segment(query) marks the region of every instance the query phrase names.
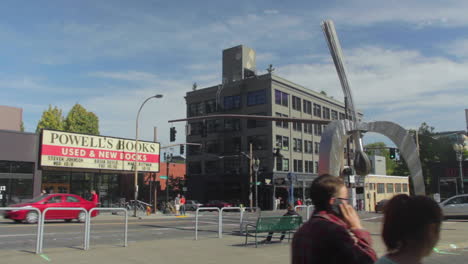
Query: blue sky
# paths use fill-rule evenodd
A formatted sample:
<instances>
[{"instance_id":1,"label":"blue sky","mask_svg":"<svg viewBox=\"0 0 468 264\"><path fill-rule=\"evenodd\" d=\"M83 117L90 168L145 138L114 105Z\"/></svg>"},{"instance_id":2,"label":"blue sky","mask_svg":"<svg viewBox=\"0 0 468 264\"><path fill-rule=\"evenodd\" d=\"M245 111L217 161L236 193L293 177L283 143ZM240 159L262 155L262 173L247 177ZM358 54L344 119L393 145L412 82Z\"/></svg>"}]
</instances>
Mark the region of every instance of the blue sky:
<instances>
[{"instance_id":1,"label":"blue sky","mask_svg":"<svg viewBox=\"0 0 468 264\"><path fill-rule=\"evenodd\" d=\"M28 1L17 0L0 2L0 104L23 108L26 131L34 131L42 112L51 104L68 111L76 102L99 115L101 134L133 138L135 118L138 108L145 98L157 93L164 94L164 98L148 102L141 114L141 138L151 140L154 126L158 126L160 142L164 145L168 143L169 126L167 120L185 117L185 92L190 91L193 81L202 87L221 83L221 51L243 43L257 51L257 71L263 74L270 63L276 68L275 74L317 91L323 90L336 98L344 97L319 24L323 19L333 19L342 45L356 104L364 113L366 121L383 120L394 121L407 128L416 128L424 121L435 127L437 131L466 129L464 111L468 104L468 1L431 1L427 0L405 1L203 1ZM183 124L178 124L178 143L182 141ZM373 136L367 140L379 140Z\"/></svg>"}]
</instances>

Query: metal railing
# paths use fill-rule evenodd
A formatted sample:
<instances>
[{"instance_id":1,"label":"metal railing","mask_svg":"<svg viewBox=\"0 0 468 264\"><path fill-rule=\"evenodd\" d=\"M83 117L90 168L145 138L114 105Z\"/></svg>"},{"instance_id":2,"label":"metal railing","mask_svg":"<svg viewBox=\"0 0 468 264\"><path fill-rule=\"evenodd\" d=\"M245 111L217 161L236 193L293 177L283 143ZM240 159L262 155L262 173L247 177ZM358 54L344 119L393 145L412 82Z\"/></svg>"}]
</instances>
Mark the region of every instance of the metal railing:
<instances>
[{"instance_id":1,"label":"metal railing","mask_svg":"<svg viewBox=\"0 0 468 264\"><path fill-rule=\"evenodd\" d=\"M242 207L243 210L241 210L240 223L240 229L239 233L242 234L243 234L243 229L244 231L243 224L244 224L243 221L244 212L247 210L255 211L255 212L259 211L258 212L259 217L261 213L261 208L257 207Z\"/></svg>"},{"instance_id":2,"label":"metal railing","mask_svg":"<svg viewBox=\"0 0 468 264\"><path fill-rule=\"evenodd\" d=\"M217 207L198 207L196 211L196 217L195 222L196 220L195 227L195 240L198 240L198 221L199 211L211 211L215 210L219 212L217 213L220 213L220 209ZM219 236L219 220L218 222L218 238Z\"/></svg>"},{"instance_id":3,"label":"metal railing","mask_svg":"<svg viewBox=\"0 0 468 264\"><path fill-rule=\"evenodd\" d=\"M222 207L219 214L218 233L218 237L221 238L222 238L223 220L222 213L223 215L224 210L239 210L239 211L241 215L240 220L240 224L242 223L243 209L244 208L238 207Z\"/></svg>"},{"instance_id":4,"label":"metal railing","mask_svg":"<svg viewBox=\"0 0 468 264\"><path fill-rule=\"evenodd\" d=\"M50 211L56 211L60 210L67 211L81 211L85 213L85 229L83 243L83 250L87 250L88 246L87 245L87 232L88 228L87 226L88 222L87 220L89 216L88 212L85 208L69 207L50 207L52 208L47 208L43 211L42 216L40 221L41 231L40 238L39 253L42 253L44 236L44 231L45 217L47 212Z\"/></svg>"},{"instance_id":5,"label":"metal railing","mask_svg":"<svg viewBox=\"0 0 468 264\"><path fill-rule=\"evenodd\" d=\"M5 211L22 210L33 211L37 212L38 216L37 223L36 242L36 246L35 253L38 254L40 253L41 247L40 249L41 239L41 218L42 214L40 210L36 208L32 207L0 207L0 211Z\"/></svg>"},{"instance_id":6,"label":"metal railing","mask_svg":"<svg viewBox=\"0 0 468 264\"><path fill-rule=\"evenodd\" d=\"M309 220L310 216L311 208L315 208L314 207L313 205L296 205L294 208L294 209L297 213L297 208L306 208L306 220Z\"/></svg>"},{"instance_id":7,"label":"metal railing","mask_svg":"<svg viewBox=\"0 0 468 264\"><path fill-rule=\"evenodd\" d=\"M85 233L87 234L87 241L86 246L87 246L86 250L90 249L90 241L91 225L91 221L92 213L95 211L124 211L125 226L124 227L124 242L123 247L127 247L128 231L128 214L126 209L124 208L101 208L95 207L89 211L89 214L86 220L87 222L87 229Z\"/></svg>"}]
</instances>

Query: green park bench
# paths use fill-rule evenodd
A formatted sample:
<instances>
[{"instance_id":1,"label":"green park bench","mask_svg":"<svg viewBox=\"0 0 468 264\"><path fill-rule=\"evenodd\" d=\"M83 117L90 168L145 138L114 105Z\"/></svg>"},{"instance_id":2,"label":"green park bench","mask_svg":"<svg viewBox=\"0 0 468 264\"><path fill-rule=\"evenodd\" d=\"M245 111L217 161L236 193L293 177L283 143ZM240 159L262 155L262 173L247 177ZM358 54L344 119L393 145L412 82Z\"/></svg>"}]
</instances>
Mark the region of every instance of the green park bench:
<instances>
[{"instance_id":1,"label":"green park bench","mask_svg":"<svg viewBox=\"0 0 468 264\"><path fill-rule=\"evenodd\" d=\"M288 242L290 239L290 233L295 231L301 226L302 222L302 216L275 216L273 217L259 217L255 225L253 224L247 224L245 228L245 232L246 236L245 241L245 245L247 245L247 241L249 234L254 234L255 238L255 246L258 246L257 238L257 234L262 233L267 233L274 232L272 233L284 232L288 232Z\"/></svg>"}]
</instances>

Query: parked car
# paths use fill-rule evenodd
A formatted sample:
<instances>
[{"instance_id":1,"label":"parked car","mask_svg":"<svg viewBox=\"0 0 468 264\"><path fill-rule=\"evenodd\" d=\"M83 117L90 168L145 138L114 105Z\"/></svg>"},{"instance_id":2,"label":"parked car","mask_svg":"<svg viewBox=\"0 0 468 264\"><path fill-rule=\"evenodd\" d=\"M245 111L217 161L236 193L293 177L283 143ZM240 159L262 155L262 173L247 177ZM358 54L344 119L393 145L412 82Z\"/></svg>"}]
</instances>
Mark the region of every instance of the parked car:
<instances>
[{"instance_id":1,"label":"parked car","mask_svg":"<svg viewBox=\"0 0 468 264\"><path fill-rule=\"evenodd\" d=\"M383 212L384 207L385 205L388 201L389 200L385 199L380 201L376 204L375 208L375 212Z\"/></svg>"},{"instance_id":2,"label":"parked car","mask_svg":"<svg viewBox=\"0 0 468 264\"><path fill-rule=\"evenodd\" d=\"M195 200L187 200L185 205L185 209L188 211L195 211L200 207L204 205Z\"/></svg>"},{"instance_id":3,"label":"parked car","mask_svg":"<svg viewBox=\"0 0 468 264\"><path fill-rule=\"evenodd\" d=\"M464 194L460 195L457 195L449 198L440 203L443 212L445 217L468 217L468 194Z\"/></svg>"},{"instance_id":4,"label":"parked car","mask_svg":"<svg viewBox=\"0 0 468 264\"><path fill-rule=\"evenodd\" d=\"M212 200L214 201L209 201L209 202L203 205L203 207L217 207L221 209L221 208L226 207L232 207L232 204L222 201L218 200Z\"/></svg>"},{"instance_id":5,"label":"parked car","mask_svg":"<svg viewBox=\"0 0 468 264\"><path fill-rule=\"evenodd\" d=\"M11 205L11 207L33 207L38 209L42 212L47 208L55 208L72 207L83 208L88 211L97 206L95 203L88 201L77 195L71 194L47 194L35 198L27 202L18 204ZM65 221L69 222L75 219L80 222L84 222L86 217L84 211L60 210L51 210L46 213L45 219L48 220L64 219ZM17 222L36 223L38 220L38 214L36 211L22 210L10 210L5 212L4 218L15 220L13 221ZM98 212L94 210L92 217L96 216Z\"/></svg>"}]
</instances>

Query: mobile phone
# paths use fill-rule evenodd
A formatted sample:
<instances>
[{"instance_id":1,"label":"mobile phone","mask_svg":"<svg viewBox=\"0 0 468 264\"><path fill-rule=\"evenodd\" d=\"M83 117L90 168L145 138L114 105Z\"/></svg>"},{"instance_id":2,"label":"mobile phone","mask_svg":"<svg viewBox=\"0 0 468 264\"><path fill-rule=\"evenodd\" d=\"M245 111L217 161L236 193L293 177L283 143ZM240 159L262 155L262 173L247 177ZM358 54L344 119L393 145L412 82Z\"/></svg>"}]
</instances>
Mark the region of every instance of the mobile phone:
<instances>
[{"instance_id":1,"label":"mobile phone","mask_svg":"<svg viewBox=\"0 0 468 264\"><path fill-rule=\"evenodd\" d=\"M341 209L339 205L344 203L343 202L341 199L335 199L334 203L331 205L331 209L334 213L336 215L340 217L342 216L342 214Z\"/></svg>"}]
</instances>

